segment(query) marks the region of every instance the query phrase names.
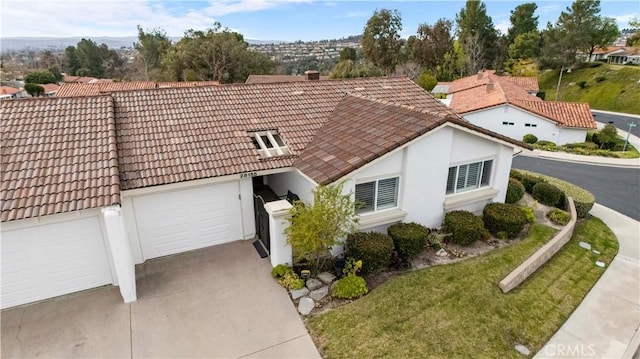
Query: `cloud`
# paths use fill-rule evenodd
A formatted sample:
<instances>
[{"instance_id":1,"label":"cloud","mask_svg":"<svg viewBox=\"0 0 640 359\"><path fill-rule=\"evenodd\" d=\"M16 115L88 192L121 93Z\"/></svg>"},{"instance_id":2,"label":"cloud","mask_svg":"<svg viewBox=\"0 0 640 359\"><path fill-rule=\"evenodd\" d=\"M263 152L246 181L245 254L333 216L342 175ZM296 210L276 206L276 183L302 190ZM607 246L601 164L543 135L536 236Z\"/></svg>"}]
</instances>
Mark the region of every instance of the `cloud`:
<instances>
[{"instance_id":1,"label":"cloud","mask_svg":"<svg viewBox=\"0 0 640 359\"><path fill-rule=\"evenodd\" d=\"M628 27L631 20L635 18L640 18L640 12L632 12L634 13L630 13L614 16L608 15L604 15L610 17L611 17L615 19L619 27L622 28Z\"/></svg>"},{"instance_id":2,"label":"cloud","mask_svg":"<svg viewBox=\"0 0 640 359\"><path fill-rule=\"evenodd\" d=\"M362 18L367 17L372 15L372 13L363 11L355 11L353 12L349 12L334 16L334 18L338 19L341 18Z\"/></svg>"},{"instance_id":3,"label":"cloud","mask_svg":"<svg viewBox=\"0 0 640 359\"><path fill-rule=\"evenodd\" d=\"M558 4L551 4L547 5L538 7L537 12L538 14L542 15L550 13L555 12L561 8L562 7Z\"/></svg>"},{"instance_id":4,"label":"cloud","mask_svg":"<svg viewBox=\"0 0 640 359\"><path fill-rule=\"evenodd\" d=\"M498 30L503 34L507 34L508 29L511 25L510 20L508 19L504 19L499 22L495 23L494 27Z\"/></svg>"}]
</instances>

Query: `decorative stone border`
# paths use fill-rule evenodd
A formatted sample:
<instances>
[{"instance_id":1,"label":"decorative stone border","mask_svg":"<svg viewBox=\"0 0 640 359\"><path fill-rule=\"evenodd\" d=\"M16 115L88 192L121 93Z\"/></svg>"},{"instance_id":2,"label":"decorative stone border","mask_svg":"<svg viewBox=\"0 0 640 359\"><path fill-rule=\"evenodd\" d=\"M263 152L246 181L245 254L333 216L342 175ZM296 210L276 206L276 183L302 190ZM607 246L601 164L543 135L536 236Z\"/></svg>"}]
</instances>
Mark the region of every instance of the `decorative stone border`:
<instances>
[{"instance_id":1,"label":"decorative stone border","mask_svg":"<svg viewBox=\"0 0 640 359\"><path fill-rule=\"evenodd\" d=\"M567 196L571 218L569 222L557 235L505 277L498 285L505 294L518 286L539 268L543 265L556 253L571 239L577 219L577 215L573 198Z\"/></svg>"}]
</instances>

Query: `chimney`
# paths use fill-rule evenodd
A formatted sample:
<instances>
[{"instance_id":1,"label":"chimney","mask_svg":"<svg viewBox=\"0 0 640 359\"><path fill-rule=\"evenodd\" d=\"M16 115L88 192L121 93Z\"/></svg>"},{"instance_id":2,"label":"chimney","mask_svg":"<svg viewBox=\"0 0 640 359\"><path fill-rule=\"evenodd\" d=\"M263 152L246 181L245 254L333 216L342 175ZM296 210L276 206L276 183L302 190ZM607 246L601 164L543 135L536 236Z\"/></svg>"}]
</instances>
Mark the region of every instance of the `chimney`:
<instances>
[{"instance_id":1,"label":"chimney","mask_svg":"<svg viewBox=\"0 0 640 359\"><path fill-rule=\"evenodd\" d=\"M483 70L479 70L477 74L477 80L481 80L483 77L484 72Z\"/></svg>"},{"instance_id":2,"label":"chimney","mask_svg":"<svg viewBox=\"0 0 640 359\"><path fill-rule=\"evenodd\" d=\"M486 85L486 91L489 92L493 90L494 88L494 83L492 82L488 82Z\"/></svg>"},{"instance_id":3,"label":"chimney","mask_svg":"<svg viewBox=\"0 0 640 359\"><path fill-rule=\"evenodd\" d=\"M307 70L309 71L305 71L306 79L310 81L316 81L320 79L320 74L318 71L314 70Z\"/></svg>"}]
</instances>

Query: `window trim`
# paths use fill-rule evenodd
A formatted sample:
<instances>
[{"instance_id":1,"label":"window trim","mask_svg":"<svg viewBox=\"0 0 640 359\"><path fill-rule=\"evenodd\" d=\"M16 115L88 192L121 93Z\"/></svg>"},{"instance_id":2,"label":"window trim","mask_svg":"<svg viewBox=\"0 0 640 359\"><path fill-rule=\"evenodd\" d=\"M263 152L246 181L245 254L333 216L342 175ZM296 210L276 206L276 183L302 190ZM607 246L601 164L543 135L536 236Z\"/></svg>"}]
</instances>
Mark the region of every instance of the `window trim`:
<instances>
[{"instance_id":1,"label":"window trim","mask_svg":"<svg viewBox=\"0 0 640 359\"><path fill-rule=\"evenodd\" d=\"M263 131L249 132L249 136L252 138L252 142L257 143L260 148L256 148L259 154L263 158L267 158L277 156L291 155L291 152L281 135L275 130L267 130ZM281 147L274 137L274 135L280 138L283 144ZM265 142L262 137L266 137L269 142L270 147Z\"/></svg>"},{"instance_id":2,"label":"window trim","mask_svg":"<svg viewBox=\"0 0 640 359\"><path fill-rule=\"evenodd\" d=\"M484 159L450 165L447 169L447 176L445 186L445 195L447 196L479 190L491 187L493 182L493 176L496 160L495 158L488 158ZM467 166L480 163L478 174L478 182L477 186L472 188L466 187L462 189L458 189L458 184L460 171L458 170L463 166ZM491 165L488 182L484 186L482 180L484 172L485 163L491 161ZM452 168L456 168L455 172L455 176L453 180L453 188L452 192L448 192L449 175ZM465 175L465 182L467 182L468 170L469 166Z\"/></svg>"},{"instance_id":3,"label":"window trim","mask_svg":"<svg viewBox=\"0 0 640 359\"><path fill-rule=\"evenodd\" d=\"M357 182L354 188L354 201L357 205L359 201L356 197L356 190L357 186L367 184L374 183L374 191L372 200L373 202L373 209L363 211L360 209L356 208L356 215L365 215L399 208L400 196L401 175L392 175L388 177L382 177L364 180ZM379 181L391 180L392 179L396 179L395 190L395 200L393 205L386 207L382 208L378 208L379 192Z\"/></svg>"}]
</instances>

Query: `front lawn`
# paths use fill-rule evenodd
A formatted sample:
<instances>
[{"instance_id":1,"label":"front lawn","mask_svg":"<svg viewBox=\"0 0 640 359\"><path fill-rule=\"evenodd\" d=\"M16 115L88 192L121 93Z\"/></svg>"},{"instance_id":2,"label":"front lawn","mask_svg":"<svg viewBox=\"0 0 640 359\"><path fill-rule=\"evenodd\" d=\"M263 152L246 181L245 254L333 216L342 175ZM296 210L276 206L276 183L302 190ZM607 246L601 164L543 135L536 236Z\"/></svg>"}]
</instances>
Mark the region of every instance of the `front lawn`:
<instances>
[{"instance_id":1,"label":"front lawn","mask_svg":"<svg viewBox=\"0 0 640 359\"><path fill-rule=\"evenodd\" d=\"M609 264L617 252L617 241L614 235L599 219L592 218L579 222L572 240L542 268L519 287L504 295L496 284L556 233L552 228L538 224L531 226L529 237L521 242L485 255L454 264L431 267L392 278L366 296L349 304L308 319L307 324L314 340L324 357L331 358L366 357L482 357L501 358L522 356L513 349L516 343L522 343L534 352L542 346L564 322L604 271L593 264L597 259ZM597 255L580 247L578 241L586 241L602 254Z\"/></svg>"}]
</instances>

